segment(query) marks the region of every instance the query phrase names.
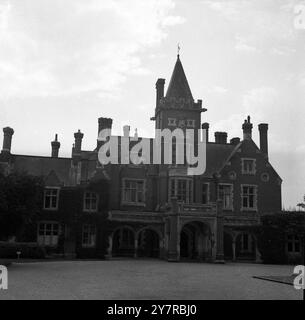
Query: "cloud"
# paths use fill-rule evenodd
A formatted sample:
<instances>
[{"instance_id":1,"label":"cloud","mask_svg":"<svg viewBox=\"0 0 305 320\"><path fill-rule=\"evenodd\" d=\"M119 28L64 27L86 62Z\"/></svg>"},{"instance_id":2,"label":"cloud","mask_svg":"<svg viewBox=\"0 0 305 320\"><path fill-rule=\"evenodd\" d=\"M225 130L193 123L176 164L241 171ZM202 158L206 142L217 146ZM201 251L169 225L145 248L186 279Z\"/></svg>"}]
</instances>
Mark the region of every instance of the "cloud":
<instances>
[{"instance_id":1,"label":"cloud","mask_svg":"<svg viewBox=\"0 0 305 320\"><path fill-rule=\"evenodd\" d=\"M228 27L235 37L235 41L234 48L239 52L258 53L262 52L270 54L281 55L293 54L295 50L291 50L294 42L297 37L296 31L293 26L293 22L294 16L293 11L293 7L296 1L294 0L287 0L285 4L279 6L278 0L251 1L249 0L229 0L225 1L202 1L203 4L218 15Z\"/></svg>"},{"instance_id":2,"label":"cloud","mask_svg":"<svg viewBox=\"0 0 305 320\"><path fill-rule=\"evenodd\" d=\"M278 97L278 93L276 89L271 87L261 87L257 88L254 88L248 91L243 95L242 100L242 104L246 114L250 114L255 113L255 118L259 121L263 121L267 117L269 112L273 113L275 108Z\"/></svg>"},{"instance_id":3,"label":"cloud","mask_svg":"<svg viewBox=\"0 0 305 320\"><path fill-rule=\"evenodd\" d=\"M22 2L15 0L9 0L0 2L0 98L31 96L68 95L79 93L95 92L97 96L115 96L119 91L120 86L129 75L147 75L150 71L142 66L140 55L145 49L157 46L167 37L168 28L185 22L183 17L173 15L174 4L173 0L134 0L130 1L104 0L90 0L86 1L76 0L44 0L30 0Z\"/></svg>"}]
</instances>

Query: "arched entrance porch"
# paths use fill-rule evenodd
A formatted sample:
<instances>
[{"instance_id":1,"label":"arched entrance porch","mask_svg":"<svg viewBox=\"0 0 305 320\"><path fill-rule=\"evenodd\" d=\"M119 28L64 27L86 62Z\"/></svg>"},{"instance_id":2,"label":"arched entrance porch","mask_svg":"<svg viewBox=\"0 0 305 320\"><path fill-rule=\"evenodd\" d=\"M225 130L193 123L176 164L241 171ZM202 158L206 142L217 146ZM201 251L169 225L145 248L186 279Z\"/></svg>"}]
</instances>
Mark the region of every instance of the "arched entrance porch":
<instances>
[{"instance_id":1,"label":"arched entrance porch","mask_svg":"<svg viewBox=\"0 0 305 320\"><path fill-rule=\"evenodd\" d=\"M203 261L211 258L212 254L211 241L211 234L210 227L206 224L202 222L195 221L193 222L189 222L183 225L181 229L180 236L180 260L196 260Z\"/></svg>"},{"instance_id":2,"label":"arched entrance porch","mask_svg":"<svg viewBox=\"0 0 305 320\"><path fill-rule=\"evenodd\" d=\"M137 241L138 239L137 256L140 257L144 257L159 258L160 254L160 238L157 232L154 230L150 228L144 228L138 232L138 236Z\"/></svg>"},{"instance_id":3,"label":"arched entrance porch","mask_svg":"<svg viewBox=\"0 0 305 320\"><path fill-rule=\"evenodd\" d=\"M112 239L112 256L134 256L135 250L135 235L134 230L130 227L126 226L122 226L117 229L113 232Z\"/></svg>"}]
</instances>

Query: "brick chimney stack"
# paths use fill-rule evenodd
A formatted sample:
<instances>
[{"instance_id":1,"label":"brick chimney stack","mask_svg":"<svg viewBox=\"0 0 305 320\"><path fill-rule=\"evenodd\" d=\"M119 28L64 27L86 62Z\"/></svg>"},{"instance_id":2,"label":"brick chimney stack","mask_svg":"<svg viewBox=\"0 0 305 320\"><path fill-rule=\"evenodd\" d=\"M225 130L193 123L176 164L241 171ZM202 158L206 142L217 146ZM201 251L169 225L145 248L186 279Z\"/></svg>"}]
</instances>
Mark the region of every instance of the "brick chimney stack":
<instances>
[{"instance_id":1,"label":"brick chimney stack","mask_svg":"<svg viewBox=\"0 0 305 320\"><path fill-rule=\"evenodd\" d=\"M243 132L243 139L246 140L251 140L252 138L252 130L253 126L251 122L250 121L250 116L248 116L245 120L242 126Z\"/></svg>"},{"instance_id":2,"label":"brick chimney stack","mask_svg":"<svg viewBox=\"0 0 305 320\"><path fill-rule=\"evenodd\" d=\"M55 140L51 142L52 151L51 153L51 157L54 158L58 158L60 146L60 142L58 140L58 134L55 135Z\"/></svg>"},{"instance_id":3,"label":"brick chimney stack","mask_svg":"<svg viewBox=\"0 0 305 320\"><path fill-rule=\"evenodd\" d=\"M6 153L10 154L11 153L11 149L12 137L14 133L14 131L13 129L9 127L4 127L6 128L3 128L4 137L3 138L3 142L2 153Z\"/></svg>"},{"instance_id":4,"label":"brick chimney stack","mask_svg":"<svg viewBox=\"0 0 305 320\"><path fill-rule=\"evenodd\" d=\"M227 142L227 133L225 132L215 132L215 143L222 144L226 144Z\"/></svg>"},{"instance_id":5,"label":"brick chimney stack","mask_svg":"<svg viewBox=\"0 0 305 320\"><path fill-rule=\"evenodd\" d=\"M203 123L201 127L202 127L203 130L206 130L206 142L210 141L209 140L209 123L205 122L206 123Z\"/></svg>"},{"instance_id":6,"label":"brick chimney stack","mask_svg":"<svg viewBox=\"0 0 305 320\"><path fill-rule=\"evenodd\" d=\"M260 149L263 154L268 158L268 124L266 123L262 123L258 125L259 132L260 138Z\"/></svg>"},{"instance_id":7,"label":"brick chimney stack","mask_svg":"<svg viewBox=\"0 0 305 320\"><path fill-rule=\"evenodd\" d=\"M110 134L111 134L112 124L113 120L111 118L107 118L101 117L98 119L98 136L100 132L105 129L109 129L110 130Z\"/></svg>"},{"instance_id":8,"label":"brick chimney stack","mask_svg":"<svg viewBox=\"0 0 305 320\"><path fill-rule=\"evenodd\" d=\"M82 144L82 140L84 135L79 129L78 132L74 133L75 142L74 146L74 150L75 154L80 154L81 152Z\"/></svg>"},{"instance_id":9,"label":"brick chimney stack","mask_svg":"<svg viewBox=\"0 0 305 320\"><path fill-rule=\"evenodd\" d=\"M164 91L165 79L159 78L156 83L156 107L158 106L160 99L164 97Z\"/></svg>"}]
</instances>

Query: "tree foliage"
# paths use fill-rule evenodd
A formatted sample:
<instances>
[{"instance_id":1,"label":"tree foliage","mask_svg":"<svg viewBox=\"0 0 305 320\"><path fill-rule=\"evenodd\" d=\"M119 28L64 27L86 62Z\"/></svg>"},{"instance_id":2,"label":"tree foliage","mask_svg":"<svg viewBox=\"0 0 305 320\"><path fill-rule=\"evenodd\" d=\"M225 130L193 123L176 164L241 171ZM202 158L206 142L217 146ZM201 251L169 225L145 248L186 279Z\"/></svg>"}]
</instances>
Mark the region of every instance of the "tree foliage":
<instances>
[{"instance_id":1,"label":"tree foliage","mask_svg":"<svg viewBox=\"0 0 305 320\"><path fill-rule=\"evenodd\" d=\"M41 210L43 198L43 181L41 178L32 176L25 173L14 173L6 176L0 174L0 240L5 240L12 236L21 237L23 232L27 226L32 224Z\"/></svg>"}]
</instances>

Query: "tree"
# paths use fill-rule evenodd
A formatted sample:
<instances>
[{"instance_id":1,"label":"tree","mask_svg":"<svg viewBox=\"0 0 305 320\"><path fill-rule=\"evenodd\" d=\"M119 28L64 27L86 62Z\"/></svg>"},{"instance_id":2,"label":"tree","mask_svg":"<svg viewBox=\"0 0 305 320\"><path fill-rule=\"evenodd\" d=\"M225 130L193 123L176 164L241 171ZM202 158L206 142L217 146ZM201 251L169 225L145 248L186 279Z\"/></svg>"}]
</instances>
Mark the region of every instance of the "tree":
<instances>
[{"instance_id":1,"label":"tree","mask_svg":"<svg viewBox=\"0 0 305 320\"><path fill-rule=\"evenodd\" d=\"M5 240L15 235L17 238L21 238L26 227L27 226L33 224L42 207L43 195L43 181L41 178L32 176L25 173L15 173L5 176L0 173L0 240Z\"/></svg>"},{"instance_id":2,"label":"tree","mask_svg":"<svg viewBox=\"0 0 305 320\"><path fill-rule=\"evenodd\" d=\"M305 210L305 196L304 194L303 201L303 202L297 204L297 208L298 206L300 211L302 209Z\"/></svg>"}]
</instances>

